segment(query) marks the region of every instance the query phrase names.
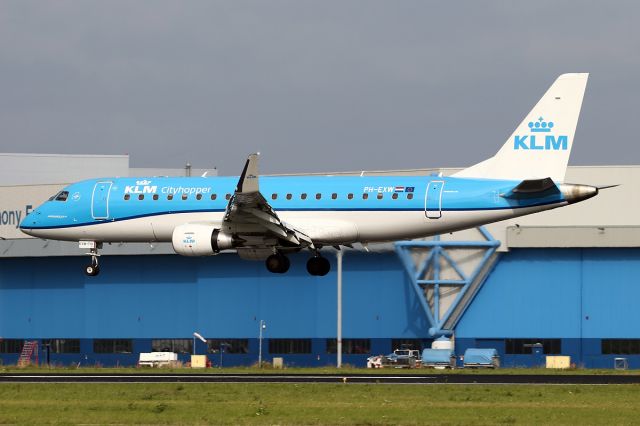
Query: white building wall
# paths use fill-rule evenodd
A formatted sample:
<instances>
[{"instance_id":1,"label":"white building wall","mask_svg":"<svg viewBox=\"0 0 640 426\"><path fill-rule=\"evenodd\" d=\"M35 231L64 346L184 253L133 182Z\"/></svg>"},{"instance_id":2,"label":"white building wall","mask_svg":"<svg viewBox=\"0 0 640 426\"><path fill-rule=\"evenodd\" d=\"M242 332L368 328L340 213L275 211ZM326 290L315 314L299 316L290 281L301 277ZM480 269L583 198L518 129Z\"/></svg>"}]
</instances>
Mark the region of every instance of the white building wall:
<instances>
[{"instance_id":1,"label":"white building wall","mask_svg":"<svg viewBox=\"0 0 640 426\"><path fill-rule=\"evenodd\" d=\"M70 155L48 154L26 154L0 153L0 186L43 184L73 182L96 177L117 176L128 176L129 164L129 155Z\"/></svg>"},{"instance_id":2,"label":"white building wall","mask_svg":"<svg viewBox=\"0 0 640 426\"><path fill-rule=\"evenodd\" d=\"M50 197L60 191L65 184L52 184L50 185L29 185L0 187L0 239L5 240L23 238L33 238L20 231L19 226L20 221L25 218L28 213Z\"/></svg>"}]
</instances>

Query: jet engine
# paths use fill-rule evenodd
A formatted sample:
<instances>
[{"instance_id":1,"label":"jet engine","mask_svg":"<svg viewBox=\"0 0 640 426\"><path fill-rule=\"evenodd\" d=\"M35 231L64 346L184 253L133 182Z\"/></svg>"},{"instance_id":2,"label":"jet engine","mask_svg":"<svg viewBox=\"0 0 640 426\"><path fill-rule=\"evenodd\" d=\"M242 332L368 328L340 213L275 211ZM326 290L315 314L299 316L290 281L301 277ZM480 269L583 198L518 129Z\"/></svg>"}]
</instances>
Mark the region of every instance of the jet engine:
<instances>
[{"instance_id":1,"label":"jet engine","mask_svg":"<svg viewBox=\"0 0 640 426\"><path fill-rule=\"evenodd\" d=\"M184 224L176 227L173 232L172 239L172 244L175 252L184 256L205 256L218 254L222 250L234 248L237 242L231 234L226 233L212 225L204 224Z\"/></svg>"}]
</instances>

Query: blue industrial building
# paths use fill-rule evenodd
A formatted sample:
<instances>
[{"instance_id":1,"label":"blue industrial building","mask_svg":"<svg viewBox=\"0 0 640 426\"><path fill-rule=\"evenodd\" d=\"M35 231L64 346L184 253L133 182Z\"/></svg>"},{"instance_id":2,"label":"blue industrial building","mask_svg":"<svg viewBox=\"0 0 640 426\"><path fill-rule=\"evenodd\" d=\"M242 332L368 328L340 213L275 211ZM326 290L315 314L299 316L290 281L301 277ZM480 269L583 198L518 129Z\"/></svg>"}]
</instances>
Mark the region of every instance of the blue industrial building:
<instances>
[{"instance_id":1,"label":"blue industrial building","mask_svg":"<svg viewBox=\"0 0 640 426\"><path fill-rule=\"evenodd\" d=\"M503 366L543 365L545 359L531 350L533 344L541 343L545 354L569 355L575 366L613 368L615 358L626 358L630 368L640 368L640 284L640 221L635 200L614 188L585 203L476 230L419 241L370 247L371 251L347 250L343 258L343 363L364 367L368 356L388 353L401 346L428 347L439 335L453 339L458 357L471 347L497 348ZM332 272L324 277L312 277L305 271L306 254L293 255L291 270L285 275L267 273L262 262L242 261L233 252L205 258L187 258L174 255L168 245L105 245L101 275L87 278L82 271L87 260L74 244L20 237L12 223L0 224L0 361L5 364L16 363L25 341L38 341L42 361L48 352L52 363L83 365L135 365L141 352L173 350L186 362L190 353L207 354L213 365L252 365L258 361L260 322L264 320L263 359L282 357L287 366L324 366L336 363L337 294L335 250L325 253L332 262ZM635 181L640 168L570 168L568 180L601 184ZM16 214L47 194L56 192L57 187L0 187L0 196ZM207 343L192 339L194 331L208 339Z\"/></svg>"},{"instance_id":2,"label":"blue industrial building","mask_svg":"<svg viewBox=\"0 0 640 426\"><path fill-rule=\"evenodd\" d=\"M10 342L23 339L79 341L69 353L51 353L51 362L112 365L135 365L138 352L150 352L154 341L175 339L185 353L191 351L194 330L218 343L222 340L230 344L221 356L216 343L211 348L197 340L196 353L209 353L214 365L245 365L257 362L259 320L267 322L264 344L265 360L279 355L290 366L323 366L335 363L336 309L335 275L312 277L305 273L303 256L294 257L291 272L285 276L269 274L260 263L248 263L232 255L195 259L162 254L158 256L115 256L105 258L103 274L95 278L86 278L80 268L84 260L77 257L1 259L0 264L0 325L4 363L16 363L19 349ZM542 342L547 353L569 355L578 366L611 368L615 357L628 356L630 368L640 368L640 358L633 342L640 342L640 313L637 308L640 290L635 278L640 275L640 249L516 249L502 254L473 301L464 312L455 329L455 351L461 355L467 347L492 347L498 349L504 366L529 366L542 363L523 346L523 342ZM371 354L387 353L402 343L430 344L429 324L405 269L394 252L371 254L352 252L344 256L343 314L346 363L362 366Z\"/></svg>"}]
</instances>

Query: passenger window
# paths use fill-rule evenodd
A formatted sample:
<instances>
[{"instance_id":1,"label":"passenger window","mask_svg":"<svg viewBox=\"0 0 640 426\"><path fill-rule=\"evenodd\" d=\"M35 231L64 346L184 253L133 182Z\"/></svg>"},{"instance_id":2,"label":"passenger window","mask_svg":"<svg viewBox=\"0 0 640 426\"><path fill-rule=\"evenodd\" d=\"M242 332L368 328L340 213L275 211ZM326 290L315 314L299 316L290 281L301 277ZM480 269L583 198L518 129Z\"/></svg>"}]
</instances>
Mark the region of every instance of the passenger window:
<instances>
[{"instance_id":1,"label":"passenger window","mask_svg":"<svg viewBox=\"0 0 640 426\"><path fill-rule=\"evenodd\" d=\"M129 200L130 198L130 194L125 194L124 196L124 200Z\"/></svg>"},{"instance_id":2,"label":"passenger window","mask_svg":"<svg viewBox=\"0 0 640 426\"><path fill-rule=\"evenodd\" d=\"M199 193L196 195L196 199L199 200L203 199L202 198L202 194L200 193Z\"/></svg>"},{"instance_id":3,"label":"passenger window","mask_svg":"<svg viewBox=\"0 0 640 426\"><path fill-rule=\"evenodd\" d=\"M302 193L300 197L301 197L302 200L306 200L307 196L307 195L306 193Z\"/></svg>"},{"instance_id":4,"label":"passenger window","mask_svg":"<svg viewBox=\"0 0 640 426\"><path fill-rule=\"evenodd\" d=\"M60 193L56 195L55 200L58 201L66 201L68 197L68 191L61 191Z\"/></svg>"},{"instance_id":5,"label":"passenger window","mask_svg":"<svg viewBox=\"0 0 640 426\"><path fill-rule=\"evenodd\" d=\"M231 194L227 193L225 196L226 201L227 200L230 200L231 196Z\"/></svg>"},{"instance_id":6,"label":"passenger window","mask_svg":"<svg viewBox=\"0 0 640 426\"><path fill-rule=\"evenodd\" d=\"M397 193L393 193L392 198L392 199L396 199L398 198L398 194Z\"/></svg>"},{"instance_id":7,"label":"passenger window","mask_svg":"<svg viewBox=\"0 0 640 426\"><path fill-rule=\"evenodd\" d=\"M383 193L378 193L377 195L377 199L379 200L383 199Z\"/></svg>"},{"instance_id":8,"label":"passenger window","mask_svg":"<svg viewBox=\"0 0 640 426\"><path fill-rule=\"evenodd\" d=\"M167 196L167 200L172 200L173 198L173 194L168 194Z\"/></svg>"},{"instance_id":9,"label":"passenger window","mask_svg":"<svg viewBox=\"0 0 640 426\"><path fill-rule=\"evenodd\" d=\"M152 200L158 200L159 197L158 194L154 194L152 198L154 199Z\"/></svg>"},{"instance_id":10,"label":"passenger window","mask_svg":"<svg viewBox=\"0 0 640 426\"><path fill-rule=\"evenodd\" d=\"M319 193L317 193L315 197L318 201L319 200L321 199L321 194Z\"/></svg>"},{"instance_id":11,"label":"passenger window","mask_svg":"<svg viewBox=\"0 0 640 426\"><path fill-rule=\"evenodd\" d=\"M349 200L353 199L353 193L349 193L347 197Z\"/></svg>"},{"instance_id":12,"label":"passenger window","mask_svg":"<svg viewBox=\"0 0 640 426\"><path fill-rule=\"evenodd\" d=\"M211 194L211 200L216 200L217 196L217 194L213 193L215 194Z\"/></svg>"},{"instance_id":13,"label":"passenger window","mask_svg":"<svg viewBox=\"0 0 640 426\"><path fill-rule=\"evenodd\" d=\"M183 200L187 200L188 196L187 194L182 194L181 199Z\"/></svg>"},{"instance_id":14,"label":"passenger window","mask_svg":"<svg viewBox=\"0 0 640 426\"><path fill-rule=\"evenodd\" d=\"M289 200L293 199L292 198L292 194L290 193L289 193L286 195L286 199Z\"/></svg>"},{"instance_id":15,"label":"passenger window","mask_svg":"<svg viewBox=\"0 0 640 426\"><path fill-rule=\"evenodd\" d=\"M409 199L409 200L413 199L413 193L408 193L407 195L407 199Z\"/></svg>"},{"instance_id":16,"label":"passenger window","mask_svg":"<svg viewBox=\"0 0 640 426\"><path fill-rule=\"evenodd\" d=\"M276 193L273 193L271 197L273 199L271 200L276 200L278 196Z\"/></svg>"},{"instance_id":17,"label":"passenger window","mask_svg":"<svg viewBox=\"0 0 640 426\"><path fill-rule=\"evenodd\" d=\"M139 194L138 197L139 200L144 200L144 194Z\"/></svg>"},{"instance_id":18,"label":"passenger window","mask_svg":"<svg viewBox=\"0 0 640 426\"><path fill-rule=\"evenodd\" d=\"M332 199L334 200L337 199L337 193L333 193L332 195Z\"/></svg>"},{"instance_id":19,"label":"passenger window","mask_svg":"<svg viewBox=\"0 0 640 426\"><path fill-rule=\"evenodd\" d=\"M364 200L368 199L368 195L367 193L363 193L362 197Z\"/></svg>"}]
</instances>

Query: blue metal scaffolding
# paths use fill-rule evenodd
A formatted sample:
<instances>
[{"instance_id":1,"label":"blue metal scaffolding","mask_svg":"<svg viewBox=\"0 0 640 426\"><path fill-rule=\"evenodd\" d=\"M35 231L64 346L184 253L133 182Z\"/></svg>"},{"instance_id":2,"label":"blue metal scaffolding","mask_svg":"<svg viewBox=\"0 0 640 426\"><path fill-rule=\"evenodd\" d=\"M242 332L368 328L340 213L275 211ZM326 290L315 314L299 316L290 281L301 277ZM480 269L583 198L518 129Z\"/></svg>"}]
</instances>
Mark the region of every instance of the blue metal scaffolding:
<instances>
[{"instance_id":1,"label":"blue metal scaffolding","mask_svg":"<svg viewBox=\"0 0 640 426\"><path fill-rule=\"evenodd\" d=\"M439 236L435 236L432 240L399 242L395 243L395 249L403 264L410 278L419 301L430 324L429 332L430 336L445 335L451 335L453 331L452 327L447 329L445 325L462 302L472 286L475 285L475 293L481 284L478 279L484 280L487 276L480 277L481 273L485 268L500 245L500 241L494 239L484 227L477 228L484 240L474 241L443 241ZM465 272L461 266L451 255L450 250L469 249L484 250L481 260L476 264L471 273ZM440 303L442 286L450 287L457 287L457 293L454 300L448 307L445 312L441 312ZM443 262L454 271L458 279L443 277L442 270ZM413 256L417 252L422 252L422 256ZM430 300L429 293L434 297ZM466 304L470 302L467 297Z\"/></svg>"}]
</instances>

